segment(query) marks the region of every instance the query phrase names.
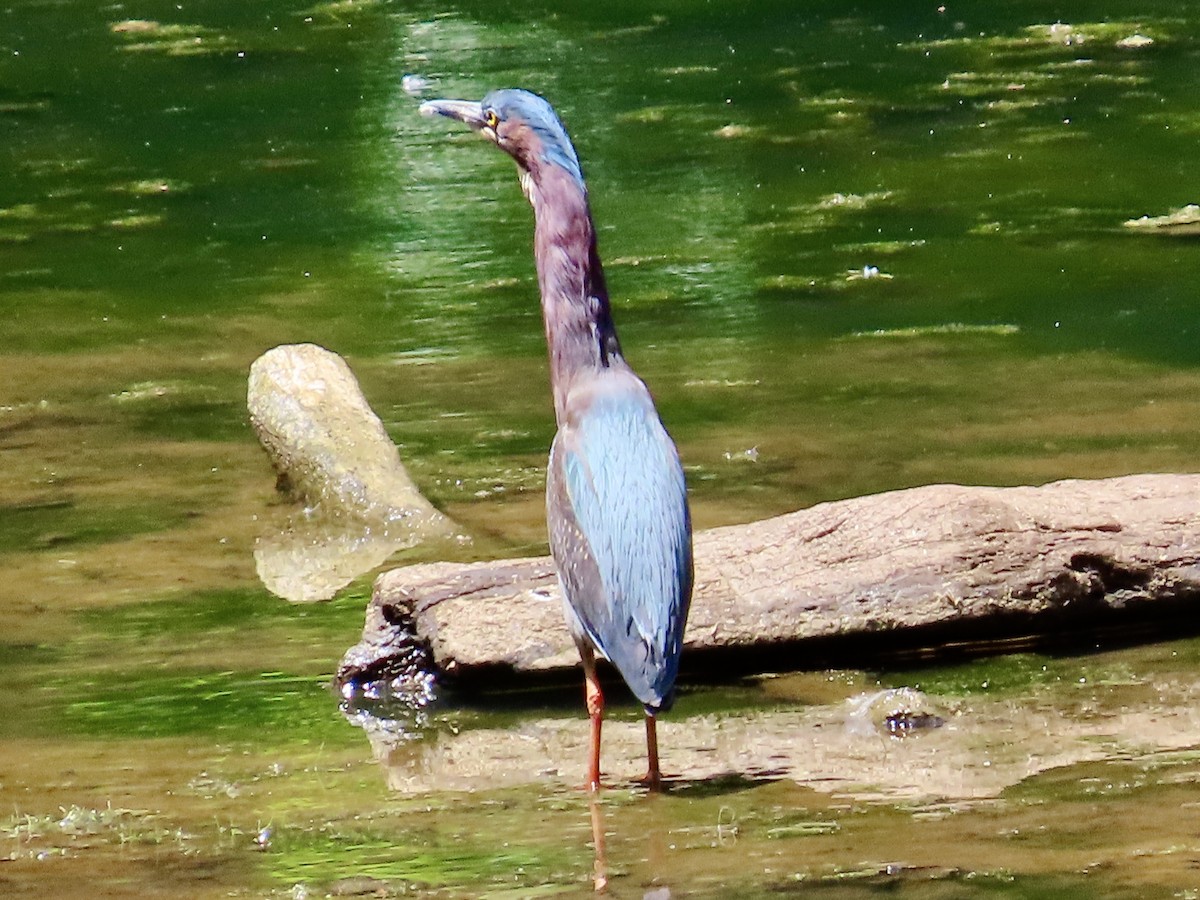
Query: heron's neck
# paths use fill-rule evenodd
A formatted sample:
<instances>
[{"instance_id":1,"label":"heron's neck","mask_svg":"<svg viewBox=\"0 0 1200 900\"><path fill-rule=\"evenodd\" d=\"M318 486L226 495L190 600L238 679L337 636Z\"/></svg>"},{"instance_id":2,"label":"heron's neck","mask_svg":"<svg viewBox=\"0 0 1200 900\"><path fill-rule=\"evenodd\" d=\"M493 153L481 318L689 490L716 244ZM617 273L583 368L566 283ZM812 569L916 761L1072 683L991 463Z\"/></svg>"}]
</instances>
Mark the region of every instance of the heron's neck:
<instances>
[{"instance_id":1,"label":"heron's neck","mask_svg":"<svg viewBox=\"0 0 1200 900\"><path fill-rule=\"evenodd\" d=\"M577 379L615 365L624 365L615 328L612 321L606 285L585 190L570 174L558 167L548 167L524 184L535 214L535 252L557 421L564 422L566 397Z\"/></svg>"}]
</instances>

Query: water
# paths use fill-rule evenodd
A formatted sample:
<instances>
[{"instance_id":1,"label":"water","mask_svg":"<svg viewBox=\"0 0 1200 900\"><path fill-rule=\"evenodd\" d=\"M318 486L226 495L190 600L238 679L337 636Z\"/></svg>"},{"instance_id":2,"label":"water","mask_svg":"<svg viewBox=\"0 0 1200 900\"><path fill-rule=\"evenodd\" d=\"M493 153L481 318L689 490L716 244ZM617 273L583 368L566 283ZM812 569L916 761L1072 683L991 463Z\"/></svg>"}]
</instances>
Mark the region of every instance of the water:
<instances>
[{"instance_id":1,"label":"water","mask_svg":"<svg viewBox=\"0 0 1200 900\"><path fill-rule=\"evenodd\" d=\"M623 346L656 395L686 463L699 527L749 520L829 499L937 481L1008 485L1149 471L1197 471L1199 389L1194 240L1133 233L1122 222L1194 203L1198 19L1188 4L1144 1L1115 13L1103 4L793 5L405 5L357 0L299 8L272 1L109 5L33 1L0 8L0 539L11 588L0 609L1 890L43 895L47 884L92 883L109 895L294 893L293 887L417 886L456 895L590 892L594 870L592 809L571 786L582 725L575 695L439 710L427 737L378 765L325 686L341 652L357 638L369 576L323 607L288 608L255 583L253 540L284 513L243 411L247 367L275 343L315 340L347 356L425 493L476 538L461 558L543 552L542 467L552 428L526 210L509 160L445 124L420 118L400 76L423 76L430 96L480 96L493 86L526 85L551 97L575 137L589 182ZM632 897L667 885L675 896L807 892L838 896L1155 897L1195 892L1195 644L1186 641L1089 657L1012 657L926 673L828 673L686 693L664 731L664 760L686 778L673 794L649 801L620 784L600 801L611 892ZM955 730L852 747L826 738L854 694L914 682L960 714ZM621 709L611 730L613 770L636 764L635 711ZM509 759L483 757L479 777L438 765L468 753L473 736ZM871 769L899 758L927 774L915 787ZM974 775L956 783L932 762L940 753ZM826 751L820 772L800 765L809 747ZM734 734L717 764L704 741ZM1049 726L1066 749L1054 756L1041 734ZM397 781L432 778L413 794Z\"/></svg>"}]
</instances>

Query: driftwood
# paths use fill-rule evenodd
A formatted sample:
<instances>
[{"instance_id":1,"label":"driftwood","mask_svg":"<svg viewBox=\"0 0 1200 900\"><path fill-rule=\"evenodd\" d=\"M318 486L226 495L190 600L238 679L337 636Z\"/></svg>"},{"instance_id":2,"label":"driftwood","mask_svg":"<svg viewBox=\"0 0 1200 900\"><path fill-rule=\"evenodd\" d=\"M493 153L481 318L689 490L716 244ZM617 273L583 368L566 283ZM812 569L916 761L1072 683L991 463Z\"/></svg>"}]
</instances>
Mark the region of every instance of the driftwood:
<instances>
[{"instance_id":1,"label":"driftwood","mask_svg":"<svg viewBox=\"0 0 1200 900\"><path fill-rule=\"evenodd\" d=\"M936 485L829 503L759 522L704 531L695 536L696 589L687 631L685 659L737 652L743 657L781 648L797 669L806 663L805 648L832 639L892 639L916 633L932 644L1051 630L1092 628L1105 619L1179 614L1200 598L1200 475L1139 475L1096 481L1065 481L1038 487L991 488ZM417 646L427 651L434 670L461 680L570 668L578 662L564 623L559 590L549 557L481 563L419 565L387 572L377 579L362 643L346 654L340 674L344 683L388 672L390 663Z\"/></svg>"}]
</instances>

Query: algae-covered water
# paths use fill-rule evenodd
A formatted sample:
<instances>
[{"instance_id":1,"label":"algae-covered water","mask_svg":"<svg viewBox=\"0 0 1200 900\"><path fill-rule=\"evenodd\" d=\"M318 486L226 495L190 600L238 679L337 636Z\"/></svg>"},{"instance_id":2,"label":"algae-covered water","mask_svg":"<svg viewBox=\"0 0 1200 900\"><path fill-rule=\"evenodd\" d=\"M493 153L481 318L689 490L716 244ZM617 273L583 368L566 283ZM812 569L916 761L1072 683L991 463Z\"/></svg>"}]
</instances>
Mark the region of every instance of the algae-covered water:
<instances>
[{"instance_id":1,"label":"algae-covered water","mask_svg":"<svg viewBox=\"0 0 1200 900\"><path fill-rule=\"evenodd\" d=\"M686 463L698 527L755 519L830 499L932 482L1004 484L1200 468L1197 242L1184 228L1126 227L1196 203L1200 16L1188 3L601 4L176 2L97 5L31 0L0 7L0 545L8 586L0 615L0 891L13 896L587 895L602 876L612 896L1186 897L1200 895L1200 640L1064 655L1019 654L913 671L816 671L685 690L661 737L672 790L649 798L629 786L639 764L637 710L618 706L604 744L611 787L594 804L578 788L586 730L577 691L444 702L404 741L362 730L341 713L329 676L361 628L370 572L325 605L292 606L264 591L254 574L253 543L288 513L245 417L248 364L277 343L314 340L347 357L425 494L472 535L457 559L544 552L541 469L553 429L530 245L531 219L508 160L451 126L416 116L418 100L522 85L546 94L562 113L584 161L624 350L653 389ZM903 740L855 727L855 697L902 685L923 689L947 724ZM445 548L406 550L392 564L446 555Z\"/></svg>"}]
</instances>

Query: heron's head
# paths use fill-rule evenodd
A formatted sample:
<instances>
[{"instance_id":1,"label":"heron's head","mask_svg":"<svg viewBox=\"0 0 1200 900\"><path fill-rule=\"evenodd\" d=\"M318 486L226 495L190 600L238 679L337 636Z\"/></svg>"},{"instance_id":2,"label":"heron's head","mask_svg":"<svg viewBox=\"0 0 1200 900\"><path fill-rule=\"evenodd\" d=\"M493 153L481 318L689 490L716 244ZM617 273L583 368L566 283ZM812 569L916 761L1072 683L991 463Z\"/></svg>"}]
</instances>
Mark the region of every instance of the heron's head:
<instances>
[{"instance_id":1,"label":"heron's head","mask_svg":"<svg viewBox=\"0 0 1200 900\"><path fill-rule=\"evenodd\" d=\"M551 105L539 95L520 89L505 89L491 92L480 102L457 100L431 100L422 104L420 110L423 115L441 115L461 121L508 153L520 167L523 181L528 177L539 178L548 166L559 167L573 178L582 189L584 184L579 162L570 138Z\"/></svg>"}]
</instances>

